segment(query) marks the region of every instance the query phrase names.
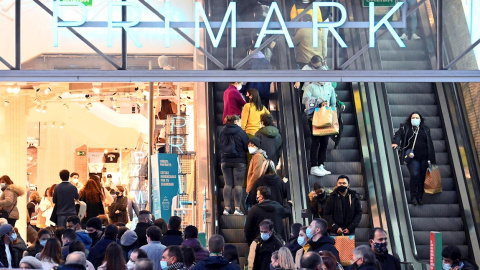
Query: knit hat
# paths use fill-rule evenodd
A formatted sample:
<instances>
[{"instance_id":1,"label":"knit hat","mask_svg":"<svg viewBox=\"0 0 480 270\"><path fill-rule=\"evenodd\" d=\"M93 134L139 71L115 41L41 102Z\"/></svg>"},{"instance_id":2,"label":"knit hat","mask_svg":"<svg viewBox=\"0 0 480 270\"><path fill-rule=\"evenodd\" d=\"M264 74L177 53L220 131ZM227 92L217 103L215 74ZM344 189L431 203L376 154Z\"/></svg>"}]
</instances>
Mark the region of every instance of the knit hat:
<instances>
[{"instance_id":1,"label":"knit hat","mask_svg":"<svg viewBox=\"0 0 480 270\"><path fill-rule=\"evenodd\" d=\"M138 237L135 231L129 230L127 230L122 236L120 242L121 245L127 247L133 244L137 241Z\"/></svg>"},{"instance_id":2,"label":"knit hat","mask_svg":"<svg viewBox=\"0 0 480 270\"><path fill-rule=\"evenodd\" d=\"M0 226L0 237L2 237L6 234L11 232L12 230L13 232L13 227L9 224L4 224Z\"/></svg>"},{"instance_id":3,"label":"knit hat","mask_svg":"<svg viewBox=\"0 0 480 270\"><path fill-rule=\"evenodd\" d=\"M98 230L102 230L102 222L99 218L95 217L91 218L87 221L86 227L90 227L94 228Z\"/></svg>"},{"instance_id":4,"label":"knit hat","mask_svg":"<svg viewBox=\"0 0 480 270\"><path fill-rule=\"evenodd\" d=\"M26 256L21 259L20 264L25 263L32 267L32 269L42 269L42 264L37 258L30 256Z\"/></svg>"},{"instance_id":5,"label":"knit hat","mask_svg":"<svg viewBox=\"0 0 480 270\"><path fill-rule=\"evenodd\" d=\"M261 142L260 138L256 137L252 137L248 142L251 142L252 143L259 148L261 147Z\"/></svg>"}]
</instances>

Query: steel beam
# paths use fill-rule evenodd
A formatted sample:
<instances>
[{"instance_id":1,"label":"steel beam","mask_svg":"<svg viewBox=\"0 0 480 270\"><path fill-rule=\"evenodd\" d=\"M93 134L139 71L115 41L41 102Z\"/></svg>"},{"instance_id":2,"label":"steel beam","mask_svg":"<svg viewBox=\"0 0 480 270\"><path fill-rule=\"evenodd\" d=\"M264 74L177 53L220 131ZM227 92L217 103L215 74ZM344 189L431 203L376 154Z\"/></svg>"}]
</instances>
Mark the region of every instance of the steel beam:
<instances>
[{"instance_id":1,"label":"steel beam","mask_svg":"<svg viewBox=\"0 0 480 270\"><path fill-rule=\"evenodd\" d=\"M448 64L445 68L447 70L449 69L460 60L465 56L478 45L480 44L480 39L478 39L478 40L466 49L463 53L458 56Z\"/></svg>"},{"instance_id":2,"label":"steel beam","mask_svg":"<svg viewBox=\"0 0 480 270\"><path fill-rule=\"evenodd\" d=\"M0 62L4 64L8 68L11 70L15 69L15 67L14 67L9 63L2 57L0 55Z\"/></svg>"},{"instance_id":3,"label":"steel beam","mask_svg":"<svg viewBox=\"0 0 480 270\"><path fill-rule=\"evenodd\" d=\"M436 42L437 48L437 56L436 54L437 62L437 69L439 70L443 69L443 54L444 50L443 43L443 30L442 32L443 26L443 17L442 19L443 13L443 0L437 0L437 9L436 18L437 38Z\"/></svg>"}]
</instances>

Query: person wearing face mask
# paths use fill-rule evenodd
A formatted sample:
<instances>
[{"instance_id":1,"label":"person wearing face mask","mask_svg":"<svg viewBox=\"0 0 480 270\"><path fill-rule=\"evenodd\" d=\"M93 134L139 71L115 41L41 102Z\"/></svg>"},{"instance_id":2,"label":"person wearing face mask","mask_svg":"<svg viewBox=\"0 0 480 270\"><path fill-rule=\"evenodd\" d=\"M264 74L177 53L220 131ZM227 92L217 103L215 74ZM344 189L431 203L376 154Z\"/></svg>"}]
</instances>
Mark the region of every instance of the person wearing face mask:
<instances>
[{"instance_id":1,"label":"person wearing face mask","mask_svg":"<svg viewBox=\"0 0 480 270\"><path fill-rule=\"evenodd\" d=\"M331 226L331 233L339 235L351 235L355 233L355 230L358 226L362 217L362 208L359 195L354 190L350 189L350 179L345 175L340 175L337 180L337 185L327 200L324 209L324 216Z\"/></svg>"},{"instance_id":2,"label":"person wearing face mask","mask_svg":"<svg viewBox=\"0 0 480 270\"><path fill-rule=\"evenodd\" d=\"M148 259L148 255L147 254L144 250L140 249L134 249L130 255L129 258L129 260L126 265L128 270L133 270L135 267L135 263L140 259Z\"/></svg>"},{"instance_id":3,"label":"person wearing face mask","mask_svg":"<svg viewBox=\"0 0 480 270\"><path fill-rule=\"evenodd\" d=\"M246 190L247 194L250 193L254 183L258 180L265 170L266 166L268 166L267 160L268 156L264 150L260 148L262 143L258 137L252 137L248 142L248 150L252 157L249 166L247 176L247 181Z\"/></svg>"},{"instance_id":4,"label":"person wearing face mask","mask_svg":"<svg viewBox=\"0 0 480 270\"><path fill-rule=\"evenodd\" d=\"M249 102L243 107L241 117L241 126L244 131L249 135L249 138L252 138L255 134L261 127L261 115L265 113L270 114L268 108L263 105L259 94L257 90L253 88L247 90L246 97L249 98Z\"/></svg>"},{"instance_id":5,"label":"person wearing face mask","mask_svg":"<svg viewBox=\"0 0 480 270\"><path fill-rule=\"evenodd\" d=\"M155 270L162 270L161 264L163 253L166 248L167 247L160 242L162 238L162 234L161 229L155 226L152 226L148 228L146 232L148 244L141 247L139 248L143 250L147 253L149 259L150 259L154 262L155 266Z\"/></svg>"},{"instance_id":6,"label":"person wearing face mask","mask_svg":"<svg viewBox=\"0 0 480 270\"><path fill-rule=\"evenodd\" d=\"M256 198L259 203L253 206L248 213L247 218L245 224L245 236L248 244L250 245L254 239L260 235L260 230L259 225L263 220L268 219L272 221L274 225L276 233L281 234L277 236L283 239L287 239L284 232L283 221L284 218L288 217L291 212L291 208L287 205L283 206L278 203L278 202L271 200L271 193L270 188L263 186L257 188L257 194Z\"/></svg>"},{"instance_id":7,"label":"person wearing face mask","mask_svg":"<svg viewBox=\"0 0 480 270\"><path fill-rule=\"evenodd\" d=\"M186 270L186 269L183 262L183 258L182 251L179 246L170 246L165 249L163 253L161 262L160 262L162 270Z\"/></svg>"},{"instance_id":8,"label":"person wearing face mask","mask_svg":"<svg viewBox=\"0 0 480 270\"><path fill-rule=\"evenodd\" d=\"M79 193L81 189L82 190L84 186L82 182L81 182L79 178L79 174L76 172L72 172L70 175L70 180L71 184L75 186L78 189Z\"/></svg>"},{"instance_id":9,"label":"person wearing face mask","mask_svg":"<svg viewBox=\"0 0 480 270\"><path fill-rule=\"evenodd\" d=\"M0 226L0 268L19 268L19 263L22 257L22 253L19 253L17 250L13 248L13 242L17 239L17 235L15 232L13 227L9 224L4 224Z\"/></svg>"},{"instance_id":10,"label":"person wearing face mask","mask_svg":"<svg viewBox=\"0 0 480 270\"><path fill-rule=\"evenodd\" d=\"M277 237L274 233L274 223L269 219L265 219L259 223L258 227L260 232L260 236L253 241L250 246L250 251L248 257L248 266L249 270L261 270L270 269L271 259L273 252L280 249L283 245L283 241Z\"/></svg>"},{"instance_id":11,"label":"person wearing face mask","mask_svg":"<svg viewBox=\"0 0 480 270\"><path fill-rule=\"evenodd\" d=\"M226 125L222 129L219 136L219 143L221 151L221 168L225 183L223 191L223 195L225 206L223 213L223 215L227 215L231 214L232 206L231 198L233 197L235 210L234 214L237 215L243 214L240 209L243 190L243 183L247 165L248 137L247 133L240 127L241 123L240 117L237 115L227 115L225 121Z\"/></svg>"},{"instance_id":12,"label":"person wearing face mask","mask_svg":"<svg viewBox=\"0 0 480 270\"><path fill-rule=\"evenodd\" d=\"M295 258L295 263L296 269L300 269L300 262L303 255L310 249L310 244L307 242L311 239L307 238L306 231L308 227L305 226L300 229L300 231L297 240L298 245L302 247L300 249L296 251Z\"/></svg>"},{"instance_id":13,"label":"person wearing face mask","mask_svg":"<svg viewBox=\"0 0 480 270\"><path fill-rule=\"evenodd\" d=\"M247 204L253 205L257 203L256 199L256 191L259 186L264 186L269 187L272 195L271 200L275 201L282 205L284 205L289 199L289 185L282 180L276 173L276 169L273 161L268 159L267 159L265 163L266 167L264 171L260 177L255 181L251 188L247 198Z\"/></svg>"},{"instance_id":14,"label":"person wearing face mask","mask_svg":"<svg viewBox=\"0 0 480 270\"><path fill-rule=\"evenodd\" d=\"M24 253L24 256L30 256L34 257L38 254L41 253L45 245L47 240L52 237L52 232L48 229L42 229L37 233L37 238L34 244L34 245L29 246Z\"/></svg>"},{"instance_id":15,"label":"person wearing face mask","mask_svg":"<svg viewBox=\"0 0 480 270\"><path fill-rule=\"evenodd\" d=\"M286 241L286 245L285 245L291 252L293 256L296 252L298 250L302 248L298 243L298 237L301 229L303 225L300 223L295 223L293 224L292 224L288 241Z\"/></svg>"},{"instance_id":16,"label":"person wearing face mask","mask_svg":"<svg viewBox=\"0 0 480 270\"><path fill-rule=\"evenodd\" d=\"M336 257L337 261L340 261L339 254L338 250L334 247L335 241L327 232L328 224L326 220L318 218L312 221L306 230L306 236L310 239L308 242L309 246L308 252L312 251L316 252L323 251L330 251Z\"/></svg>"},{"instance_id":17,"label":"person wearing face mask","mask_svg":"<svg viewBox=\"0 0 480 270\"><path fill-rule=\"evenodd\" d=\"M89 247L93 248L103 236L104 234L102 227L102 222L99 217L94 217L90 219L89 219L87 223L86 224L86 230L88 234L92 240L91 246Z\"/></svg>"},{"instance_id":18,"label":"person wearing face mask","mask_svg":"<svg viewBox=\"0 0 480 270\"><path fill-rule=\"evenodd\" d=\"M430 128L425 123L425 119L417 112L413 112L405 121L396 132L391 145L392 149L399 149L400 164L408 163L407 166L410 178L410 196L411 204L415 205L419 204L423 204L424 187L426 172L430 162L433 166L436 162L435 151L432 138L430 132ZM411 148L414 152L410 155L410 159L404 159L404 151Z\"/></svg>"},{"instance_id":19,"label":"person wearing face mask","mask_svg":"<svg viewBox=\"0 0 480 270\"><path fill-rule=\"evenodd\" d=\"M240 82L231 82L228 88L225 90L223 99L224 103L223 120L223 124L226 124L226 116L231 115L240 115L242 111L242 107L247 103L239 91L242 89L242 83Z\"/></svg>"},{"instance_id":20,"label":"person wearing face mask","mask_svg":"<svg viewBox=\"0 0 480 270\"><path fill-rule=\"evenodd\" d=\"M117 186L116 198L115 198L114 202L110 205L108 209L109 211L109 216L113 223L122 223L127 224L128 222L128 215L127 211L128 203L128 198L124 196L125 187L121 186Z\"/></svg>"},{"instance_id":21,"label":"person wearing face mask","mask_svg":"<svg viewBox=\"0 0 480 270\"><path fill-rule=\"evenodd\" d=\"M314 55L307 64L300 68L303 70L320 70L324 66L323 59L320 55ZM304 82L302 87L301 82L295 82L294 87L298 89L301 89L300 94L300 99L303 95L303 90L312 82Z\"/></svg>"},{"instance_id":22,"label":"person wearing face mask","mask_svg":"<svg viewBox=\"0 0 480 270\"><path fill-rule=\"evenodd\" d=\"M111 224L106 227L104 237L100 240L91 248L87 258L97 269L104 261L106 253L107 247L112 243L116 243L116 237L118 233L118 226ZM123 252L120 246L119 247L120 251L118 255L124 260ZM89 222L93 220L92 218ZM88 226L87 229L88 232Z\"/></svg>"},{"instance_id":23,"label":"person wearing face mask","mask_svg":"<svg viewBox=\"0 0 480 270\"><path fill-rule=\"evenodd\" d=\"M369 246L365 245L361 245L361 246L356 247L353 252L353 263L351 267L352 270L379 270L376 265L377 263L374 252L372 250Z\"/></svg>"},{"instance_id":24,"label":"person wearing face mask","mask_svg":"<svg viewBox=\"0 0 480 270\"><path fill-rule=\"evenodd\" d=\"M477 270L479 269L477 265L476 264L461 260L461 252L459 248L456 246L450 245L448 246L447 246L443 249L441 254L442 258L442 269L445 270Z\"/></svg>"},{"instance_id":25,"label":"person wearing face mask","mask_svg":"<svg viewBox=\"0 0 480 270\"><path fill-rule=\"evenodd\" d=\"M313 218L319 218L323 215L323 211L324 207L329 195L330 195L331 191L326 189L318 182L317 182L313 184L314 190L312 191L308 194L310 202L310 206L313 216Z\"/></svg>"},{"instance_id":26,"label":"person wearing face mask","mask_svg":"<svg viewBox=\"0 0 480 270\"><path fill-rule=\"evenodd\" d=\"M4 175L0 177L0 186L2 193L0 196L0 212L3 218L6 218L10 225L15 226L16 221L19 219L19 211L17 207L17 201L18 197L25 195L25 189L20 186L15 185L8 175Z\"/></svg>"},{"instance_id":27,"label":"person wearing face mask","mask_svg":"<svg viewBox=\"0 0 480 270\"><path fill-rule=\"evenodd\" d=\"M400 270L401 268L399 259L398 259L392 255L388 254L387 245L388 247L387 235L386 231L381 228L376 227L369 231L369 241L371 248L374 252L377 260L380 264L382 269Z\"/></svg>"}]
</instances>

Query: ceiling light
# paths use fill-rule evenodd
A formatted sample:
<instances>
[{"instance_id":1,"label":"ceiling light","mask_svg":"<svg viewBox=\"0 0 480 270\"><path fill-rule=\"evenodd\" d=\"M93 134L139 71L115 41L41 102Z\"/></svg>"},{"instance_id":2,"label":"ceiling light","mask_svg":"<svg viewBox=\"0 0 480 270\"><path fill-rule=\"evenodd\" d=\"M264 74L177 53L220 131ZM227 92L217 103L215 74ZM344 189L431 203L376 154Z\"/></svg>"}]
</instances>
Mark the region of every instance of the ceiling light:
<instances>
[{"instance_id":1,"label":"ceiling light","mask_svg":"<svg viewBox=\"0 0 480 270\"><path fill-rule=\"evenodd\" d=\"M34 104L35 102L38 106L39 105L42 103L37 99L39 98L35 98L34 100Z\"/></svg>"},{"instance_id":2,"label":"ceiling light","mask_svg":"<svg viewBox=\"0 0 480 270\"><path fill-rule=\"evenodd\" d=\"M65 103L64 102L63 106L67 111L69 108L69 106Z\"/></svg>"},{"instance_id":3,"label":"ceiling light","mask_svg":"<svg viewBox=\"0 0 480 270\"><path fill-rule=\"evenodd\" d=\"M62 122L59 127L61 128L59 129L63 129L64 127L64 123Z\"/></svg>"},{"instance_id":4,"label":"ceiling light","mask_svg":"<svg viewBox=\"0 0 480 270\"><path fill-rule=\"evenodd\" d=\"M32 155L31 157L30 155L28 158L29 161L32 161L33 159Z\"/></svg>"},{"instance_id":5,"label":"ceiling light","mask_svg":"<svg viewBox=\"0 0 480 270\"><path fill-rule=\"evenodd\" d=\"M47 105L43 106L42 111L41 109L42 113L46 113L47 106L45 106Z\"/></svg>"},{"instance_id":6,"label":"ceiling light","mask_svg":"<svg viewBox=\"0 0 480 270\"><path fill-rule=\"evenodd\" d=\"M7 107L9 105L9 101L7 100L4 101L4 106Z\"/></svg>"},{"instance_id":7,"label":"ceiling light","mask_svg":"<svg viewBox=\"0 0 480 270\"><path fill-rule=\"evenodd\" d=\"M20 87L17 86L12 89L12 90L14 94L18 94L20 91Z\"/></svg>"},{"instance_id":8,"label":"ceiling light","mask_svg":"<svg viewBox=\"0 0 480 270\"><path fill-rule=\"evenodd\" d=\"M36 87L35 90L36 93L40 92L41 89L38 87Z\"/></svg>"},{"instance_id":9,"label":"ceiling light","mask_svg":"<svg viewBox=\"0 0 480 270\"><path fill-rule=\"evenodd\" d=\"M13 92L13 88L12 87L8 87L7 90L8 93L12 93Z\"/></svg>"},{"instance_id":10,"label":"ceiling light","mask_svg":"<svg viewBox=\"0 0 480 270\"><path fill-rule=\"evenodd\" d=\"M55 122L52 122L51 127L55 127Z\"/></svg>"},{"instance_id":11,"label":"ceiling light","mask_svg":"<svg viewBox=\"0 0 480 270\"><path fill-rule=\"evenodd\" d=\"M36 107L36 111L39 112L41 111L42 107L40 104Z\"/></svg>"},{"instance_id":12,"label":"ceiling light","mask_svg":"<svg viewBox=\"0 0 480 270\"><path fill-rule=\"evenodd\" d=\"M96 87L95 88L94 86L93 91L95 94L99 94L100 93L100 89Z\"/></svg>"},{"instance_id":13,"label":"ceiling light","mask_svg":"<svg viewBox=\"0 0 480 270\"><path fill-rule=\"evenodd\" d=\"M106 155L108 153L108 149L105 149L104 152Z\"/></svg>"},{"instance_id":14,"label":"ceiling light","mask_svg":"<svg viewBox=\"0 0 480 270\"><path fill-rule=\"evenodd\" d=\"M44 90L44 94L47 95L52 91L50 87L49 87Z\"/></svg>"}]
</instances>

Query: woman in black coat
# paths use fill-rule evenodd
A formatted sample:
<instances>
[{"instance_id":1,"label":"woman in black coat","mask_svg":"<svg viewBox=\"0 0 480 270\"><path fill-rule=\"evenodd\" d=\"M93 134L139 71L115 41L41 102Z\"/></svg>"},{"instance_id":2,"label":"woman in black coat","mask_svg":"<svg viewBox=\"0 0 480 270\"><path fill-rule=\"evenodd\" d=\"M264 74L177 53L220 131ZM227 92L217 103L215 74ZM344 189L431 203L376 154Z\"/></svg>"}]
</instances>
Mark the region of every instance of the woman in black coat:
<instances>
[{"instance_id":1,"label":"woman in black coat","mask_svg":"<svg viewBox=\"0 0 480 270\"><path fill-rule=\"evenodd\" d=\"M410 177L410 191L411 203L414 205L423 204L424 187L426 172L430 162L432 164L436 163L435 156L435 152L431 136L429 127L425 125L425 119L417 112L413 112L400 127L395 134L392 145L393 150L399 148L400 162L407 165ZM409 149L413 149L413 153L406 156Z\"/></svg>"}]
</instances>

